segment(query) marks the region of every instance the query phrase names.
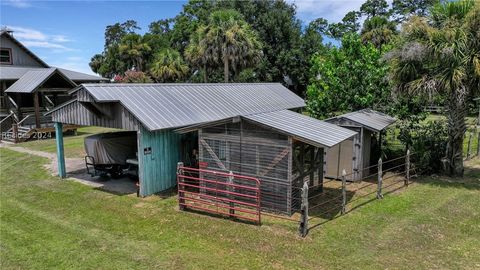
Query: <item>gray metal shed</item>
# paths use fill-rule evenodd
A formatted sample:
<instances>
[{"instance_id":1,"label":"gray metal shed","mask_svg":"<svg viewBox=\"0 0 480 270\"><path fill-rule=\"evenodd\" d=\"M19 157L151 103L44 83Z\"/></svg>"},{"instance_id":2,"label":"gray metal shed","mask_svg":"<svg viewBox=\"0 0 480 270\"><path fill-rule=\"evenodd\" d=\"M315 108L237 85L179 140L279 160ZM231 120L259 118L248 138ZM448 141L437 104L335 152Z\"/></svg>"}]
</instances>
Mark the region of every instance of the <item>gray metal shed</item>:
<instances>
[{"instance_id":1,"label":"gray metal shed","mask_svg":"<svg viewBox=\"0 0 480 270\"><path fill-rule=\"evenodd\" d=\"M372 142L374 135L378 135L380 144L382 131L395 122L396 119L383 113L369 109L364 109L358 111L352 112L325 120L325 121L357 132L358 134L350 140L343 142L329 150L326 154L326 177L339 179L344 168L349 175L347 180L359 180L366 174L365 170L373 163L370 159L371 156Z\"/></svg>"}]
</instances>

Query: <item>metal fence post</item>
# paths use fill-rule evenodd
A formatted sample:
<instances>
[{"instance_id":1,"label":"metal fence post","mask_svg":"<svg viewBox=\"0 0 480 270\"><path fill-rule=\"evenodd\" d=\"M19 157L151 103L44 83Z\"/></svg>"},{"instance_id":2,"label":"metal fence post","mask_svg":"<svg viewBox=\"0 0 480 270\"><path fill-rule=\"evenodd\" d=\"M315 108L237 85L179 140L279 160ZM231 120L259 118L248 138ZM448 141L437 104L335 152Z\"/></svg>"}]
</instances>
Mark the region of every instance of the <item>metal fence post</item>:
<instances>
[{"instance_id":1,"label":"metal fence post","mask_svg":"<svg viewBox=\"0 0 480 270\"><path fill-rule=\"evenodd\" d=\"M184 190L183 186L180 184L183 183L183 179L182 174L183 176L183 171L182 167L184 166L183 162L178 162L177 165L177 178L178 192L179 208L180 210L184 210L185 208L184 192L180 192Z\"/></svg>"},{"instance_id":2,"label":"metal fence post","mask_svg":"<svg viewBox=\"0 0 480 270\"><path fill-rule=\"evenodd\" d=\"M232 171L230 171L229 174L227 181L227 183L231 185L228 185L227 184L227 189L230 193L231 192L233 191L233 187L231 186L233 184L234 176L234 175ZM229 203L230 210L229 208L229 210L230 218L234 218L235 211L234 208L234 203L231 201ZM230 200L234 199L233 198L232 194L228 194L228 197Z\"/></svg>"},{"instance_id":3,"label":"metal fence post","mask_svg":"<svg viewBox=\"0 0 480 270\"><path fill-rule=\"evenodd\" d=\"M343 169L342 174L342 206L341 213L342 215L346 213L346 179L346 173L345 169Z\"/></svg>"},{"instance_id":4,"label":"metal fence post","mask_svg":"<svg viewBox=\"0 0 480 270\"><path fill-rule=\"evenodd\" d=\"M383 198L382 191L382 184L383 178L382 173L382 159L380 158L378 162L378 178L377 195L377 199L381 199Z\"/></svg>"},{"instance_id":5,"label":"metal fence post","mask_svg":"<svg viewBox=\"0 0 480 270\"><path fill-rule=\"evenodd\" d=\"M410 166L411 168L410 161L410 150L408 149L407 151L405 163L406 165L406 169L405 182L405 186L407 186L409 185L410 177Z\"/></svg>"},{"instance_id":6,"label":"metal fence post","mask_svg":"<svg viewBox=\"0 0 480 270\"><path fill-rule=\"evenodd\" d=\"M307 235L308 231L308 182L304 182L301 195L302 199L301 208L301 215L299 228L299 232L300 236L304 237Z\"/></svg>"}]
</instances>

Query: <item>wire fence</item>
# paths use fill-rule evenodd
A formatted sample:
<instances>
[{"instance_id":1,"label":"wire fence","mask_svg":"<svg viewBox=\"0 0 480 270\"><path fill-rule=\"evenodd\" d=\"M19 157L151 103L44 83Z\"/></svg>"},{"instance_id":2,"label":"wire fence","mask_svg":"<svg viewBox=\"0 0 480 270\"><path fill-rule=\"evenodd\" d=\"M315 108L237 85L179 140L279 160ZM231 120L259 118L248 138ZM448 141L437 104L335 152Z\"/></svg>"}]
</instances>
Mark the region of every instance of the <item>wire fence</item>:
<instances>
[{"instance_id":1,"label":"wire fence","mask_svg":"<svg viewBox=\"0 0 480 270\"><path fill-rule=\"evenodd\" d=\"M309 228L308 222L318 219L324 222L333 219L349 212L364 204L376 199L382 199L384 194L388 194L402 188L407 186L412 182L412 178L423 172L418 171L423 165L412 163L411 160L415 158L415 153L411 153L407 150L407 154L383 162L381 158L377 164L365 168L363 169L373 171L374 167L376 171L364 176L361 179L347 182L346 179L353 174L343 174L341 180L334 179L324 182L322 188L327 189L326 191L316 194L308 196L306 211L303 211L299 219L299 231L301 236L305 236L308 232ZM388 169L384 170L385 164L387 164ZM305 204L305 200L301 203ZM320 224L312 226L315 227Z\"/></svg>"},{"instance_id":2,"label":"wire fence","mask_svg":"<svg viewBox=\"0 0 480 270\"><path fill-rule=\"evenodd\" d=\"M313 185L308 185L309 181L304 182L304 187L292 186L276 186L277 189L290 189L290 192L280 193L273 192L268 189L260 188L260 199L259 204L262 217L278 219L298 224L300 235L304 237L308 234L309 229L345 214L375 199L382 199L384 194L388 194L409 185L414 177L427 170L424 165L410 162L415 159L415 154L408 151L406 155L384 161L380 159L378 163L359 170L370 172L366 174L362 173L361 179L348 178L359 172L347 174L343 173L341 179L324 179ZM278 201L286 201L290 202L287 206L291 215L285 215L285 205ZM323 221L313 226L309 226L309 222L316 220Z\"/></svg>"}]
</instances>

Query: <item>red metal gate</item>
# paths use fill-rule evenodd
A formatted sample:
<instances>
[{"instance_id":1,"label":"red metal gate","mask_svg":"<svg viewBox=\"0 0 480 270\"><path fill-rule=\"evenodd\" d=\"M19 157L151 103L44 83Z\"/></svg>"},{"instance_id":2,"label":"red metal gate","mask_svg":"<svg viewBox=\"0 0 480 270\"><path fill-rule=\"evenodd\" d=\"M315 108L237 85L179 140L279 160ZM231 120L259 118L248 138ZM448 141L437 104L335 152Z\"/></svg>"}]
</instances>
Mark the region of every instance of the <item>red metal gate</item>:
<instances>
[{"instance_id":1,"label":"red metal gate","mask_svg":"<svg viewBox=\"0 0 480 270\"><path fill-rule=\"evenodd\" d=\"M182 211L189 208L196 210L204 211L209 213L222 215L234 218L246 220L261 224L260 191L260 181L256 178L210 170L185 167L179 166L177 172L179 207Z\"/></svg>"}]
</instances>

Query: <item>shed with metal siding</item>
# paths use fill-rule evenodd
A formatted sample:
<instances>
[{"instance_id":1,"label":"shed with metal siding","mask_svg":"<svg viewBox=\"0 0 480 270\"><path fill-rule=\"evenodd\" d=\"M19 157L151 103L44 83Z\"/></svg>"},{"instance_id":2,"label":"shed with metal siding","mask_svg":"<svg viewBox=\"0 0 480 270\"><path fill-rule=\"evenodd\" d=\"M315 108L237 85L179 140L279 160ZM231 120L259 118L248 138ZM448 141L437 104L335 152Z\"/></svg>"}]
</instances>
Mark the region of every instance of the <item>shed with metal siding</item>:
<instances>
[{"instance_id":1,"label":"shed with metal siding","mask_svg":"<svg viewBox=\"0 0 480 270\"><path fill-rule=\"evenodd\" d=\"M372 145L372 141L378 137L378 145L381 146L382 131L394 123L396 119L383 113L369 109L364 109L358 111L352 112L324 120L328 122L358 132L358 134L353 138L353 142L346 141L331 149L327 152L326 176L332 178L340 178L342 169L346 169L347 173L354 175L348 176L349 180L360 180L364 175L368 175L367 168L371 165Z\"/></svg>"}]
</instances>

